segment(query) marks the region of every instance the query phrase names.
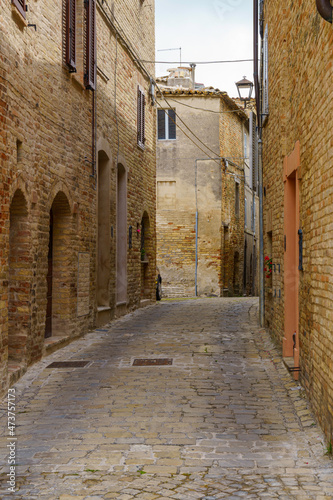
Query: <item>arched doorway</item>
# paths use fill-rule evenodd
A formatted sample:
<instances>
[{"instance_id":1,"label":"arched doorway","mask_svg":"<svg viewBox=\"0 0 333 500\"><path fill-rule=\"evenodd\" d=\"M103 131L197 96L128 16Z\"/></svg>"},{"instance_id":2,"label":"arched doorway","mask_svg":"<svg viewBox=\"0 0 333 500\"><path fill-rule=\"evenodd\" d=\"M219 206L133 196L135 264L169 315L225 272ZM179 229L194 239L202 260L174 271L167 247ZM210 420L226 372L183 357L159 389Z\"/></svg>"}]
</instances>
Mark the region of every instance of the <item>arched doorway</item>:
<instances>
[{"instance_id":1,"label":"arched doorway","mask_svg":"<svg viewBox=\"0 0 333 500\"><path fill-rule=\"evenodd\" d=\"M31 246L27 203L23 193L20 189L17 189L13 197L10 207L9 255L8 307L8 356L9 362L20 363L26 360L26 352L28 337L30 330L30 315L31 293L32 270L30 250Z\"/></svg>"},{"instance_id":2,"label":"arched doorway","mask_svg":"<svg viewBox=\"0 0 333 500\"><path fill-rule=\"evenodd\" d=\"M119 163L117 171L117 304L121 304L126 303L127 299L127 175L124 166Z\"/></svg>"},{"instance_id":3,"label":"arched doorway","mask_svg":"<svg viewBox=\"0 0 333 500\"><path fill-rule=\"evenodd\" d=\"M49 223L49 235L47 259L47 295L45 330L45 338L53 336L65 336L69 333L71 309L70 308L70 297L71 285L74 280L71 267L72 249L72 220L70 208L68 200L66 196L63 192L58 192L54 200L50 210Z\"/></svg>"},{"instance_id":4,"label":"arched doorway","mask_svg":"<svg viewBox=\"0 0 333 500\"><path fill-rule=\"evenodd\" d=\"M109 307L110 303L109 292L110 270L110 244L111 240L110 231L110 165L109 159L104 151L99 151L98 156L98 229L97 252L97 307L102 308Z\"/></svg>"},{"instance_id":5,"label":"arched doorway","mask_svg":"<svg viewBox=\"0 0 333 500\"><path fill-rule=\"evenodd\" d=\"M152 252L152 239L150 221L149 217L147 212L144 212L141 221L141 242L140 246L141 262L141 299L148 299L152 298L152 281L155 277L152 274L152 267L151 265L153 257Z\"/></svg>"}]
</instances>

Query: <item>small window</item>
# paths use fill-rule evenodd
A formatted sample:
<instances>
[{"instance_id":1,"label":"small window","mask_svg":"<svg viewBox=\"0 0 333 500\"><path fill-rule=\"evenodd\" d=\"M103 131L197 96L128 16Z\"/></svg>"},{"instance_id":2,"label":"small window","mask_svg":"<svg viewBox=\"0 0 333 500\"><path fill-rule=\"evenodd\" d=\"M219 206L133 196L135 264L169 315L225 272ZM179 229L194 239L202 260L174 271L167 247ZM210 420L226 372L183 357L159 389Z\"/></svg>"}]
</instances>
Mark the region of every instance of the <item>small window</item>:
<instances>
[{"instance_id":1,"label":"small window","mask_svg":"<svg viewBox=\"0 0 333 500\"><path fill-rule=\"evenodd\" d=\"M235 184L235 216L238 217L239 217L240 213L240 203L239 188L239 184L237 181Z\"/></svg>"},{"instance_id":2,"label":"small window","mask_svg":"<svg viewBox=\"0 0 333 500\"><path fill-rule=\"evenodd\" d=\"M17 9L24 19L26 19L26 11L27 9L26 4L26 0L12 0L12 3Z\"/></svg>"},{"instance_id":3,"label":"small window","mask_svg":"<svg viewBox=\"0 0 333 500\"><path fill-rule=\"evenodd\" d=\"M76 72L76 0L66 0L66 63L68 67L70 72Z\"/></svg>"},{"instance_id":4,"label":"small window","mask_svg":"<svg viewBox=\"0 0 333 500\"><path fill-rule=\"evenodd\" d=\"M85 77L85 87L91 90L95 90L96 86L96 19L96 0L85 0L86 12L86 54Z\"/></svg>"},{"instance_id":5,"label":"small window","mask_svg":"<svg viewBox=\"0 0 333 500\"><path fill-rule=\"evenodd\" d=\"M143 149L145 148L145 140L146 142L145 135L145 95L144 93L138 85L137 107L137 143L140 148Z\"/></svg>"},{"instance_id":6,"label":"small window","mask_svg":"<svg viewBox=\"0 0 333 500\"><path fill-rule=\"evenodd\" d=\"M176 140L176 114L174 109L170 109L166 110L162 109L158 109L158 140Z\"/></svg>"}]
</instances>

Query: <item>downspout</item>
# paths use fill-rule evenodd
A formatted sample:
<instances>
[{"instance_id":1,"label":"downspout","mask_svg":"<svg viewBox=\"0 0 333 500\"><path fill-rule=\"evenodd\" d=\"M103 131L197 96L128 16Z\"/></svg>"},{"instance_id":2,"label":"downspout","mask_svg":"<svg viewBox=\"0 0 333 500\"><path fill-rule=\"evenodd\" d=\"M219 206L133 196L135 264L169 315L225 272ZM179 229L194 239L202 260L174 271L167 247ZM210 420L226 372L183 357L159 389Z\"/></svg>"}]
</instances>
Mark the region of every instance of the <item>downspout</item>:
<instances>
[{"instance_id":1,"label":"downspout","mask_svg":"<svg viewBox=\"0 0 333 500\"><path fill-rule=\"evenodd\" d=\"M259 74L258 70L259 66L258 57L258 39L259 23L258 0L254 0L254 44L253 48L254 52L253 56L254 62L254 78L256 98L256 106L258 121L258 134L259 138L258 143L258 159L259 187L258 185L259 193L259 299L259 313L260 325L264 327L265 311L264 278L264 249L263 226L263 183L262 160L262 126L261 105L259 79Z\"/></svg>"},{"instance_id":2,"label":"downspout","mask_svg":"<svg viewBox=\"0 0 333 500\"><path fill-rule=\"evenodd\" d=\"M333 7L331 4L330 0L316 0L317 9L322 18L328 22L332 24L333 12Z\"/></svg>"},{"instance_id":3,"label":"downspout","mask_svg":"<svg viewBox=\"0 0 333 500\"><path fill-rule=\"evenodd\" d=\"M254 0L254 12L253 16L254 22L254 41L253 50L254 58L253 56L254 62L254 80L255 90L256 106L257 112L258 122L259 128L261 125L261 119L260 100L259 77L259 73L258 69L259 65L258 60L258 34L259 24L258 19L259 21L258 12L258 0Z\"/></svg>"}]
</instances>

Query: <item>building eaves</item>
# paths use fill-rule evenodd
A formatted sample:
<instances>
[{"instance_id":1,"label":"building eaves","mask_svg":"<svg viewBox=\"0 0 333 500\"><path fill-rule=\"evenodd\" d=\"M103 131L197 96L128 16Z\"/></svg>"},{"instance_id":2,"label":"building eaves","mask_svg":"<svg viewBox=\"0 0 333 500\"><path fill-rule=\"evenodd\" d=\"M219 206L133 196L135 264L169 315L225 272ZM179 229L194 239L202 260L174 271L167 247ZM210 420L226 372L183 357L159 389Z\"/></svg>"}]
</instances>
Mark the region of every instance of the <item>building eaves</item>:
<instances>
[{"instance_id":1,"label":"building eaves","mask_svg":"<svg viewBox=\"0 0 333 500\"><path fill-rule=\"evenodd\" d=\"M222 98L228 106L232 110L236 111L239 117L248 120L248 116L244 111L233 99L229 97L227 93L216 88L210 87L201 88L196 90L192 89L187 89L180 87L170 87L163 85L164 86L159 85L157 91L157 97L168 96L168 95L172 96L197 97L213 97Z\"/></svg>"}]
</instances>

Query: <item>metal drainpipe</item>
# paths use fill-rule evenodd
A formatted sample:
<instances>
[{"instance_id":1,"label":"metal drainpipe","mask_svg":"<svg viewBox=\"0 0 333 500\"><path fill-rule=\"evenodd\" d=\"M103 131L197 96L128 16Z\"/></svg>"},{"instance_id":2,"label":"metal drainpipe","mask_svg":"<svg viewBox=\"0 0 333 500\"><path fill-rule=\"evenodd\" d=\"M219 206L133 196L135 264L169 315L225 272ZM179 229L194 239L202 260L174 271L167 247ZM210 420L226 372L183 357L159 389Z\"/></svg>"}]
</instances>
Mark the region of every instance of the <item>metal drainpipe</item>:
<instances>
[{"instance_id":1,"label":"metal drainpipe","mask_svg":"<svg viewBox=\"0 0 333 500\"><path fill-rule=\"evenodd\" d=\"M259 247L259 272L260 294L260 323L261 327L264 327L265 304L264 283L264 249L263 226L263 183L262 160L262 141L260 138L258 142L259 178L259 230L260 234Z\"/></svg>"},{"instance_id":2,"label":"metal drainpipe","mask_svg":"<svg viewBox=\"0 0 333 500\"><path fill-rule=\"evenodd\" d=\"M330 0L316 0L317 9L320 15L328 22L332 24L333 14L333 7L331 4Z\"/></svg>"},{"instance_id":3,"label":"metal drainpipe","mask_svg":"<svg viewBox=\"0 0 333 500\"><path fill-rule=\"evenodd\" d=\"M258 0L254 0L253 4L254 8L254 13L253 17L254 23L254 44L253 48L254 54L254 76L256 99L256 106L257 112L259 133L258 148L259 192L259 290L260 288L259 295L260 300L259 305L259 314L260 324L263 328L265 317L265 305L264 282L264 252L263 223L263 183L262 160L262 126L261 105L260 96L259 73L258 49L259 49L258 33L259 27L259 19Z\"/></svg>"}]
</instances>

